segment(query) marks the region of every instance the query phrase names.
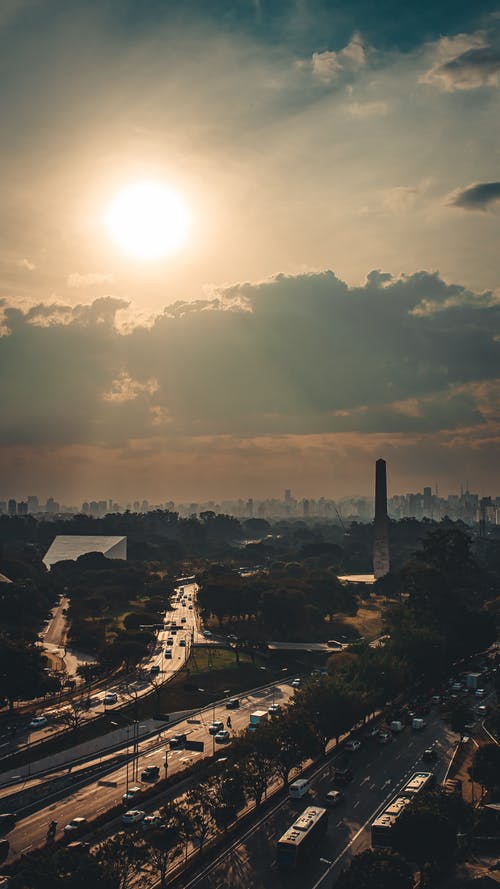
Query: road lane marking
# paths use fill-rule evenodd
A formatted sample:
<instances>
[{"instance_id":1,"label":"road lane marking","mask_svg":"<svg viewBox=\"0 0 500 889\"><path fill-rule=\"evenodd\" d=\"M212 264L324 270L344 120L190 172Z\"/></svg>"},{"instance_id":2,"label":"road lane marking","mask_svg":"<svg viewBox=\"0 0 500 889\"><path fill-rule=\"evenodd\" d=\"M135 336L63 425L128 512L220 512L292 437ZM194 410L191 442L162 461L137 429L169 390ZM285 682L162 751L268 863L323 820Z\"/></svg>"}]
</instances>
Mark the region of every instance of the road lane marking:
<instances>
[{"instance_id":1,"label":"road lane marking","mask_svg":"<svg viewBox=\"0 0 500 889\"><path fill-rule=\"evenodd\" d=\"M374 790L376 787L376 783L374 783L370 786L370 790Z\"/></svg>"},{"instance_id":2,"label":"road lane marking","mask_svg":"<svg viewBox=\"0 0 500 889\"><path fill-rule=\"evenodd\" d=\"M353 804L352 808L355 809L359 804L359 800L358 800Z\"/></svg>"},{"instance_id":3,"label":"road lane marking","mask_svg":"<svg viewBox=\"0 0 500 889\"><path fill-rule=\"evenodd\" d=\"M360 786L362 786L362 785L370 780L371 780L371 776L367 776L360 782Z\"/></svg>"}]
</instances>

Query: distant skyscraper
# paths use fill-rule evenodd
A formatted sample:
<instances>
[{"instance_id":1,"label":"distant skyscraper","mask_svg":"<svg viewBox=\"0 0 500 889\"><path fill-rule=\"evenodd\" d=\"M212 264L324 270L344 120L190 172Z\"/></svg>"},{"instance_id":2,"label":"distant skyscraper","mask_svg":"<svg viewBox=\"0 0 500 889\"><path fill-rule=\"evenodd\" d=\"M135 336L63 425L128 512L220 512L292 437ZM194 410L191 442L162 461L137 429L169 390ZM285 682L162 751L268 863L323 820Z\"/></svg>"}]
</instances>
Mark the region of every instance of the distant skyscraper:
<instances>
[{"instance_id":1,"label":"distant skyscraper","mask_svg":"<svg viewBox=\"0 0 500 889\"><path fill-rule=\"evenodd\" d=\"M33 495L29 495L27 499L28 511L31 514L35 514L39 512L39 501L37 496Z\"/></svg>"},{"instance_id":2,"label":"distant skyscraper","mask_svg":"<svg viewBox=\"0 0 500 889\"><path fill-rule=\"evenodd\" d=\"M15 516L17 512L17 503L15 499L12 498L8 500L8 514L11 516Z\"/></svg>"},{"instance_id":3,"label":"distant skyscraper","mask_svg":"<svg viewBox=\"0 0 500 889\"><path fill-rule=\"evenodd\" d=\"M375 513L373 559L373 572L376 579L379 579L389 573L390 568L388 526L387 503L387 489L386 462L382 459L378 459L376 463L375 498Z\"/></svg>"}]
</instances>

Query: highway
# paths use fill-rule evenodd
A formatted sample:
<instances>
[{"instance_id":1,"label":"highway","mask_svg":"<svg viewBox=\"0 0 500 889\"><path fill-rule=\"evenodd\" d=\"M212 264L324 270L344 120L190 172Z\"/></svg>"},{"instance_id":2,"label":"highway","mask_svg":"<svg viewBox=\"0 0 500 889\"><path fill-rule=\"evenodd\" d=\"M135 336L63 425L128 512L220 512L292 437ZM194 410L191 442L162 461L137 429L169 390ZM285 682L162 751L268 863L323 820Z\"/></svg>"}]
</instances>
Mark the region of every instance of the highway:
<instances>
[{"instance_id":1,"label":"highway","mask_svg":"<svg viewBox=\"0 0 500 889\"><path fill-rule=\"evenodd\" d=\"M250 829L243 842L237 842L215 867L209 866L196 877L182 883L183 889L274 889L285 885L291 889L330 889L334 878L347 866L352 855L370 847L369 826L378 810L388 802L414 771L429 770L429 764L422 762L421 756L425 748L435 741L439 755L438 763L433 767L439 781L443 779L456 737L435 712L427 717L427 727L419 733L408 727L388 745L381 745L374 741L364 740L361 750L349 756L355 779L344 790L345 798L337 807L330 809L329 825L326 835L309 853L306 865L297 872L279 872L275 858L276 842L309 802L321 806L326 792L334 787L326 766L319 768L313 781L313 790L309 798L293 802L288 800L274 807L269 817L265 817L256 827Z\"/></svg>"},{"instance_id":2,"label":"highway","mask_svg":"<svg viewBox=\"0 0 500 889\"><path fill-rule=\"evenodd\" d=\"M179 723L168 731L164 730L160 736L140 743L135 770L132 763L106 775L103 779L74 790L64 799L45 806L37 812L21 820L8 835L10 845L9 856L10 860L44 843L49 822L53 819L58 821L58 832L68 821L77 816L92 818L120 802L127 787L140 786L148 789L151 785L140 781L140 773L146 766L159 765L161 777L165 776L165 754L167 750L168 775L180 771L202 757L223 752L225 745L216 743L207 728L214 719L222 721L226 727L228 715L232 722L232 734L247 728L250 713L257 709L266 709L274 702L284 704L294 695L290 682L239 695L240 709L227 711L224 703L209 706L184 722ZM177 732L185 732L190 740L204 741L205 746L204 752L168 749L167 739ZM139 798L134 802L130 802L124 809L140 806ZM133 727L130 732L130 751L132 756Z\"/></svg>"},{"instance_id":3,"label":"highway","mask_svg":"<svg viewBox=\"0 0 500 889\"><path fill-rule=\"evenodd\" d=\"M166 610L163 620L163 629L158 630L154 651L138 665L136 678L132 681L130 677L121 675L118 681L110 682L108 687L93 692L90 697L90 709L81 713L81 722L88 721L105 712L109 713L128 703L135 698L151 692L152 686L150 671L153 666L159 667L160 673L154 680L155 685L166 681L183 666L190 653L192 642L204 638L197 629L196 602L197 584L191 583L184 585L182 596L178 587L175 591L170 604L166 600ZM52 737L67 728L61 716L62 708L70 706L70 702L66 701L59 706L55 705L45 708L37 707L36 716L46 715L49 721L47 725L33 729L28 728L29 718L25 718L24 725L18 729L15 748L12 744L12 737L6 729L0 737L0 753L20 749L43 739ZM114 692L117 696L116 704L106 705L103 700L107 692ZM59 628L53 631L59 633L63 603L54 614ZM182 628L171 636L168 627L173 621ZM86 695L82 685L74 697L75 701ZM165 656L165 648L171 649L171 660ZM173 640L173 645L166 645L169 637Z\"/></svg>"}]
</instances>

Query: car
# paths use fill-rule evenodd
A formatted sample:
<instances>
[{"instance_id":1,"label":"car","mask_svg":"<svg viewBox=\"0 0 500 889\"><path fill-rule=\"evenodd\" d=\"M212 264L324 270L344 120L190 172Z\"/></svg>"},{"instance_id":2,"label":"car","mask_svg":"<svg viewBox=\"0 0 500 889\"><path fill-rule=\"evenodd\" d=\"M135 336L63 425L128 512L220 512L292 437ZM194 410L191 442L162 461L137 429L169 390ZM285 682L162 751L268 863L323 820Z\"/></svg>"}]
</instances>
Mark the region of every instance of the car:
<instances>
[{"instance_id":1,"label":"car","mask_svg":"<svg viewBox=\"0 0 500 889\"><path fill-rule=\"evenodd\" d=\"M168 637L167 640L167 646L173 646L174 644L174 640L172 637Z\"/></svg>"},{"instance_id":2,"label":"car","mask_svg":"<svg viewBox=\"0 0 500 889\"><path fill-rule=\"evenodd\" d=\"M11 830L15 825L18 817L16 813L2 813L0 816L0 834L3 834Z\"/></svg>"},{"instance_id":3,"label":"car","mask_svg":"<svg viewBox=\"0 0 500 889\"><path fill-rule=\"evenodd\" d=\"M149 766L142 770L141 777L141 781L155 781L159 779L160 770L158 766Z\"/></svg>"},{"instance_id":4,"label":"car","mask_svg":"<svg viewBox=\"0 0 500 889\"><path fill-rule=\"evenodd\" d=\"M348 740L345 745L344 750L350 752L357 752L361 747L361 741L355 738Z\"/></svg>"},{"instance_id":5,"label":"car","mask_svg":"<svg viewBox=\"0 0 500 889\"><path fill-rule=\"evenodd\" d=\"M169 745L170 749L183 749L188 736L184 733L178 733L174 735L169 739Z\"/></svg>"},{"instance_id":6,"label":"car","mask_svg":"<svg viewBox=\"0 0 500 889\"><path fill-rule=\"evenodd\" d=\"M130 788L122 795L122 802L129 802L135 798L141 791L141 789L138 785Z\"/></svg>"},{"instance_id":7,"label":"car","mask_svg":"<svg viewBox=\"0 0 500 889\"><path fill-rule=\"evenodd\" d=\"M40 715L42 716L34 717L29 723L29 728L33 729L37 729L45 726L48 724L48 720L46 716Z\"/></svg>"},{"instance_id":8,"label":"car","mask_svg":"<svg viewBox=\"0 0 500 889\"><path fill-rule=\"evenodd\" d=\"M202 636L203 634L204 638L212 638L213 633L209 630L204 630Z\"/></svg>"},{"instance_id":9,"label":"car","mask_svg":"<svg viewBox=\"0 0 500 889\"><path fill-rule=\"evenodd\" d=\"M378 742L382 745L386 745L392 741L392 737L391 733L385 730L380 730L378 733L378 739L377 737Z\"/></svg>"},{"instance_id":10,"label":"car","mask_svg":"<svg viewBox=\"0 0 500 889\"><path fill-rule=\"evenodd\" d=\"M227 637L228 642L235 643L239 642L238 641L238 637L237 636L233 634L229 634Z\"/></svg>"},{"instance_id":11,"label":"car","mask_svg":"<svg viewBox=\"0 0 500 889\"><path fill-rule=\"evenodd\" d=\"M189 606L188 605L189 610L193 610L193 607L191 603Z\"/></svg>"},{"instance_id":12,"label":"car","mask_svg":"<svg viewBox=\"0 0 500 889\"><path fill-rule=\"evenodd\" d=\"M181 619L181 623L184 623L182 624L186 623L186 617L182 617Z\"/></svg>"},{"instance_id":13,"label":"car","mask_svg":"<svg viewBox=\"0 0 500 889\"><path fill-rule=\"evenodd\" d=\"M367 740L371 741L372 740L377 740L379 733L379 728L372 726L368 726L363 733L363 737Z\"/></svg>"},{"instance_id":14,"label":"car","mask_svg":"<svg viewBox=\"0 0 500 889\"><path fill-rule=\"evenodd\" d=\"M104 705L108 705L117 703L118 697L116 692L115 692L106 692L103 698L103 701Z\"/></svg>"},{"instance_id":15,"label":"car","mask_svg":"<svg viewBox=\"0 0 500 889\"><path fill-rule=\"evenodd\" d=\"M458 681L452 683L451 688L452 692L461 692L463 689L462 683Z\"/></svg>"},{"instance_id":16,"label":"car","mask_svg":"<svg viewBox=\"0 0 500 889\"><path fill-rule=\"evenodd\" d=\"M4 862L8 855L10 847L10 842L6 839L0 839L0 861ZM0 885L1 887L1 882Z\"/></svg>"},{"instance_id":17,"label":"car","mask_svg":"<svg viewBox=\"0 0 500 889\"><path fill-rule=\"evenodd\" d=\"M219 730L215 735L215 742L218 743L227 743L230 739L230 734L228 730Z\"/></svg>"},{"instance_id":18,"label":"car","mask_svg":"<svg viewBox=\"0 0 500 889\"><path fill-rule=\"evenodd\" d=\"M162 827L163 821L160 815L151 814L145 816L142 820L142 827L144 830L151 829L157 829Z\"/></svg>"},{"instance_id":19,"label":"car","mask_svg":"<svg viewBox=\"0 0 500 889\"><path fill-rule=\"evenodd\" d=\"M337 805L344 800L344 795L342 791L338 790L329 790L325 795L323 799L324 803L328 806L333 807Z\"/></svg>"},{"instance_id":20,"label":"car","mask_svg":"<svg viewBox=\"0 0 500 889\"><path fill-rule=\"evenodd\" d=\"M159 674L160 672L160 666L158 665L152 665L150 669L150 674L151 676L155 676Z\"/></svg>"},{"instance_id":21,"label":"car","mask_svg":"<svg viewBox=\"0 0 500 889\"><path fill-rule=\"evenodd\" d=\"M167 650L166 648L164 654L166 659L172 659L172 653L171 649L168 648Z\"/></svg>"},{"instance_id":22,"label":"car","mask_svg":"<svg viewBox=\"0 0 500 889\"><path fill-rule=\"evenodd\" d=\"M67 845L67 850L85 851L89 851L91 847L90 842L79 840L74 840Z\"/></svg>"},{"instance_id":23,"label":"car","mask_svg":"<svg viewBox=\"0 0 500 889\"><path fill-rule=\"evenodd\" d=\"M186 647L186 641L185 639L181 639L179 643L180 647Z\"/></svg>"},{"instance_id":24,"label":"car","mask_svg":"<svg viewBox=\"0 0 500 889\"><path fill-rule=\"evenodd\" d=\"M424 750L422 757L422 761L429 762L435 762L438 757L437 752L434 747L429 747Z\"/></svg>"},{"instance_id":25,"label":"car","mask_svg":"<svg viewBox=\"0 0 500 889\"><path fill-rule=\"evenodd\" d=\"M240 705L240 702L238 698L232 698L227 701L226 702L226 709L230 710L235 709L239 709Z\"/></svg>"},{"instance_id":26,"label":"car","mask_svg":"<svg viewBox=\"0 0 500 889\"><path fill-rule=\"evenodd\" d=\"M346 764L340 764L335 767L333 776L334 784L338 786L343 786L352 781L354 776L352 771Z\"/></svg>"},{"instance_id":27,"label":"car","mask_svg":"<svg viewBox=\"0 0 500 889\"><path fill-rule=\"evenodd\" d=\"M477 688L475 692L475 697L479 698L483 698L485 696L486 692L487 691L483 688Z\"/></svg>"},{"instance_id":28,"label":"car","mask_svg":"<svg viewBox=\"0 0 500 889\"><path fill-rule=\"evenodd\" d=\"M301 679L299 678L295 678L291 683L291 687L295 689L296 689L300 688L301 684Z\"/></svg>"},{"instance_id":29,"label":"car","mask_svg":"<svg viewBox=\"0 0 500 889\"><path fill-rule=\"evenodd\" d=\"M132 824L139 823L146 817L144 811L136 809L131 809L133 810L129 810L122 815L122 823L127 824Z\"/></svg>"},{"instance_id":30,"label":"car","mask_svg":"<svg viewBox=\"0 0 500 889\"><path fill-rule=\"evenodd\" d=\"M209 725L208 730L210 735L215 735L221 730L224 728L224 723L221 721L214 721Z\"/></svg>"},{"instance_id":31,"label":"car","mask_svg":"<svg viewBox=\"0 0 500 889\"><path fill-rule=\"evenodd\" d=\"M66 835L82 829L86 824L88 820L84 817L74 817L69 823L64 826L63 831Z\"/></svg>"},{"instance_id":32,"label":"car","mask_svg":"<svg viewBox=\"0 0 500 889\"><path fill-rule=\"evenodd\" d=\"M439 695L433 695L431 698L431 704L434 706L438 706L441 702L441 696Z\"/></svg>"},{"instance_id":33,"label":"car","mask_svg":"<svg viewBox=\"0 0 500 889\"><path fill-rule=\"evenodd\" d=\"M485 717L488 713L488 708L485 704L481 704L477 706L476 705L475 710L476 714L481 717Z\"/></svg>"},{"instance_id":34,"label":"car","mask_svg":"<svg viewBox=\"0 0 500 889\"><path fill-rule=\"evenodd\" d=\"M282 709L280 704L274 704L270 705L268 709L268 712L270 716L275 716L280 714Z\"/></svg>"}]
</instances>

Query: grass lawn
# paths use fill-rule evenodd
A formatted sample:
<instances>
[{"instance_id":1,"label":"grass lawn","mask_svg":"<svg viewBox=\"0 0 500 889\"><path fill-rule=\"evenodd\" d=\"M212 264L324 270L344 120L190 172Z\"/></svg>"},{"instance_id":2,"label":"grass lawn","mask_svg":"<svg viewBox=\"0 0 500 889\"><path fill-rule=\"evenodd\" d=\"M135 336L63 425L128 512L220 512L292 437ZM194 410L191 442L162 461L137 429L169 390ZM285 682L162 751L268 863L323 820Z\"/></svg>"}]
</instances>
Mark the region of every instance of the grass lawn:
<instances>
[{"instance_id":1,"label":"grass lawn","mask_svg":"<svg viewBox=\"0 0 500 889\"><path fill-rule=\"evenodd\" d=\"M356 628L360 634L368 641L372 640L380 635L384 632L382 607L385 603L385 599L373 596L370 601L361 603L356 615L352 617L348 616L343 616L343 623Z\"/></svg>"}]
</instances>

